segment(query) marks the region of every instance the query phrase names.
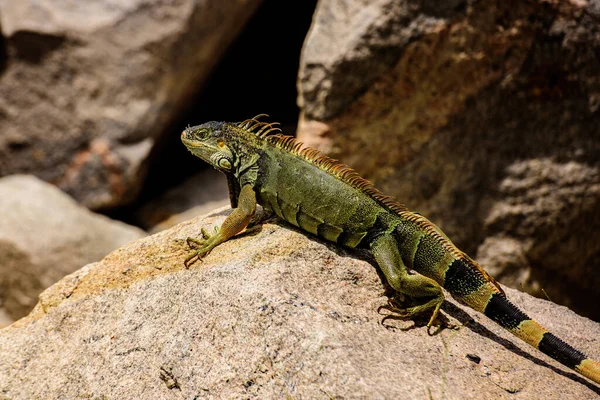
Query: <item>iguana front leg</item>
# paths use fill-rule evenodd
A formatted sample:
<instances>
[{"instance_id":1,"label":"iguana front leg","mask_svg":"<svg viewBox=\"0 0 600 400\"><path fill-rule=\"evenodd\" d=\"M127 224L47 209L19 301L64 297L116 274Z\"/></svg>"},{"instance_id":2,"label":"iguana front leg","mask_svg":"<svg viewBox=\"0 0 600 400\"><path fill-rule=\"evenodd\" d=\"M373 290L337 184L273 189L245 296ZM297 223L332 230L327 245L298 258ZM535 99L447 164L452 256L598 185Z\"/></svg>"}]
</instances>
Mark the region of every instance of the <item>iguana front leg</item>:
<instances>
[{"instance_id":1,"label":"iguana front leg","mask_svg":"<svg viewBox=\"0 0 600 400\"><path fill-rule=\"evenodd\" d=\"M233 211L225 220L220 228L215 227L214 234L209 234L206 230L202 229L202 238L198 239L191 237L187 237L187 243L193 250L184 262L186 268L209 253L213 248L234 236L245 228L250 221L256 210L256 195L251 185L246 185L241 189L237 204L237 207Z\"/></svg>"},{"instance_id":2,"label":"iguana front leg","mask_svg":"<svg viewBox=\"0 0 600 400\"><path fill-rule=\"evenodd\" d=\"M433 309L432 315L427 325L429 327L433 324L436 319L444 299L444 295L440 285L432 279L419 274L411 275L409 274L398 250L398 244L392 235L388 234L383 234L373 241L370 246L373 255L381 270L384 274L389 285L396 291L413 299L425 299L422 304L415 306L402 309L395 306L390 309L402 317L409 318L429 310Z\"/></svg>"}]
</instances>

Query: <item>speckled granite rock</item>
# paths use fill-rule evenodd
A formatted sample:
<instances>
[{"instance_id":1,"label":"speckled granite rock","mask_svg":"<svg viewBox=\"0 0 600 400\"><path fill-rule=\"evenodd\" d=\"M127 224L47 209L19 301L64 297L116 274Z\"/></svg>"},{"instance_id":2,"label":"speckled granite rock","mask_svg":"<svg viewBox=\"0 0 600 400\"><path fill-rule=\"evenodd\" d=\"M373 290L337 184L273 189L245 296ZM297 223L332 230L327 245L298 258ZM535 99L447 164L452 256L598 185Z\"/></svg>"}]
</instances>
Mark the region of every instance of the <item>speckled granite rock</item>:
<instances>
[{"instance_id":1,"label":"speckled granite rock","mask_svg":"<svg viewBox=\"0 0 600 400\"><path fill-rule=\"evenodd\" d=\"M45 291L33 313L0 332L0 397L12 399L51 398L259 398L263 399L362 398L528 399L551 398L591 398L600 394L599 388L525 345L482 316L448 303L444 308L452 323L463 325L459 330L447 330L429 337L424 327L402 331L413 323L393 321L383 327L376 307L385 302L380 279L373 266L334 246L320 243L290 228L267 223L219 246L203 260L187 270L182 266L186 253L185 237L198 234L200 228L222 222L228 209L204 218L194 219L116 250L101 261L86 266ZM564 308L508 289L511 298L549 328L596 358L600 357L600 326Z\"/></svg>"}]
</instances>

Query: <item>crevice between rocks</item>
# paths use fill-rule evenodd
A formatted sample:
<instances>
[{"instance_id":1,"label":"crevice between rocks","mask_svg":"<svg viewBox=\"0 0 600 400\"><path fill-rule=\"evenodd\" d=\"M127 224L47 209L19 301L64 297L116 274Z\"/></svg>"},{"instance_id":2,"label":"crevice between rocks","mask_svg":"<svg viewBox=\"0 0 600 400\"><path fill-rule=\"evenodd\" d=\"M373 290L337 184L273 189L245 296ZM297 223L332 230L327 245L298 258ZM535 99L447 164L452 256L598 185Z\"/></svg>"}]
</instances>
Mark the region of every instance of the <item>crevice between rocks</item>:
<instances>
[{"instance_id":1,"label":"crevice between rocks","mask_svg":"<svg viewBox=\"0 0 600 400\"><path fill-rule=\"evenodd\" d=\"M0 24L0 74L1 76L4 72L7 66L8 62L8 56L6 43L6 39L2 33L2 28Z\"/></svg>"},{"instance_id":2,"label":"crevice between rocks","mask_svg":"<svg viewBox=\"0 0 600 400\"><path fill-rule=\"evenodd\" d=\"M271 120L280 122L285 133L295 135L299 112L296 102L297 94L296 83L302 45L311 23L317 0L290 3L273 0L265 0L240 34L234 41L205 83L193 97L187 109L180 115L175 117L174 121L158 139L147 161L147 173L137 199L128 205L103 212L109 216L137 226L145 226L136 212L147 203L209 166L198 159L190 155L180 141L180 133L187 125L196 125L210 120L237 121L246 119L261 113L269 114Z\"/></svg>"},{"instance_id":3,"label":"crevice between rocks","mask_svg":"<svg viewBox=\"0 0 600 400\"><path fill-rule=\"evenodd\" d=\"M35 64L40 64L44 57L60 47L65 43L66 39L65 37L47 34L40 34L39 32L25 31L19 31L10 36L11 47L14 52L15 57L24 61L25 62ZM4 45L2 49L6 52L6 48Z\"/></svg>"}]
</instances>

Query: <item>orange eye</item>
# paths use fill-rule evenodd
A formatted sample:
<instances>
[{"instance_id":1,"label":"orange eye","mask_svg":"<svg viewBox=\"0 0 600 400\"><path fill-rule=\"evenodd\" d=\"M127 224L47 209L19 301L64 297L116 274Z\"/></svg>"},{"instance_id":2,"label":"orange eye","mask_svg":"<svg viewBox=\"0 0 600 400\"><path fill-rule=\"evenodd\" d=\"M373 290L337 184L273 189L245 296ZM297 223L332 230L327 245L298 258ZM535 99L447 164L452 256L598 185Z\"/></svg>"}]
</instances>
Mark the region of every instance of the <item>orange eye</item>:
<instances>
[{"instance_id":1,"label":"orange eye","mask_svg":"<svg viewBox=\"0 0 600 400\"><path fill-rule=\"evenodd\" d=\"M225 145L226 144L222 141L218 141L217 144L219 147L224 147Z\"/></svg>"}]
</instances>

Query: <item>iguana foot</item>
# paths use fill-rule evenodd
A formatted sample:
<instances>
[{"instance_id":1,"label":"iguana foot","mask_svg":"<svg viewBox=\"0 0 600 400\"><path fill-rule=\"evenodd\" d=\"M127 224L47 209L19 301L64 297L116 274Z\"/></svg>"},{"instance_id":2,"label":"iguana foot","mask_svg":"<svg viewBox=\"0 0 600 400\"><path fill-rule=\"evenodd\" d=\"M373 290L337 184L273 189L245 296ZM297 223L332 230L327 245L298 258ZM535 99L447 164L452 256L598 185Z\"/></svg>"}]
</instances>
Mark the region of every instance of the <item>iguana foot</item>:
<instances>
[{"instance_id":1,"label":"iguana foot","mask_svg":"<svg viewBox=\"0 0 600 400\"><path fill-rule=\"evenodd\" d=\"M218 226L214 226L214 234L209 234L203 227L201 230L202 239L197 239L192 237L188 237L186 241L188 245L192 250L189 255L184 262L185 267L187 268L191 265L197 261L201 261L203 257L210 253L210 251L220 243L219 236L219 232L220 230Z\"/></svg>"},{"instance_id":2,"label":"iguana foot","mask_svg":"<svg viewBox=\"0 0 600 400\"><path fill-rule=\"evenodd\" d=\"M390 311L392 314L385 316L382 321L382 325L386 319L411 319L432 309L433 307L433 312L427 324L428 332L429 333L430 328L440 324L436 324L441 306L444 300L443 296L439 297L436 297L422 304L406 307L401 304L396 298L392 297L388 299L388 304L380 306L378 309L378 313L383 309Z\"/></svg>"}]
</instances>

